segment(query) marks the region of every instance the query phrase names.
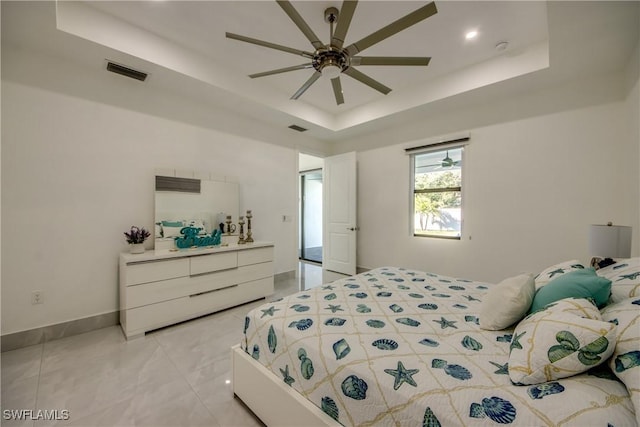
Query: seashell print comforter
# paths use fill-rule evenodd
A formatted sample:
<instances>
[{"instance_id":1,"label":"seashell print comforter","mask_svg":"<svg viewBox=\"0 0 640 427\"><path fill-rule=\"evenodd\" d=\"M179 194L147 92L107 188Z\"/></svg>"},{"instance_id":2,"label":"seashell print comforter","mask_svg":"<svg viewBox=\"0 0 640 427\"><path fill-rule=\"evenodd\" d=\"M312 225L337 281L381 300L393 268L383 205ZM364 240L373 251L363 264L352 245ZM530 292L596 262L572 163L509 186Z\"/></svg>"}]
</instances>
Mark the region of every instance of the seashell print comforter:
<instances>
[{"instance_id":1,"label":"seashell print comforter","mask_svg":"<svg viewBox=\"0 0 640 427\"><path fill-rule=\"evenodd\" d=\"M477 315L483 296L491 285L400 268L384 267L295 294L252 310L245 319L243 349L287 384L303 395L342 425L463 426L511 424L521 426L636 426L633 406L626 389L604 365L581 375L532 386L515 386L509 379L507 362L513 339L512 330L488 331L479 328Z\"/></svg>"}]
</instances>

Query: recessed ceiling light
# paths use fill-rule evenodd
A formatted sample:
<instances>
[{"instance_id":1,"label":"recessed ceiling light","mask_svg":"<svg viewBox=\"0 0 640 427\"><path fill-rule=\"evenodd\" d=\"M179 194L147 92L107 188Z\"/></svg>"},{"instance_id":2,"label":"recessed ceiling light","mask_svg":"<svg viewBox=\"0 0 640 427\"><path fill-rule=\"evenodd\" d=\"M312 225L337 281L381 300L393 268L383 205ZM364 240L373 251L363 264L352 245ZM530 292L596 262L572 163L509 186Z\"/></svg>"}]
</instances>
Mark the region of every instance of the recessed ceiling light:
<instances>
[{"instance_id":1,"label":"recessed ceiling light","mask_svg":"<svg viewBox=\"0 0 640 427\"><path fill-rule=\"evenodd\" d=\"M478 32L475 30L473 30L466 33L465 38L468 40L474 39L478 36Z\"/></svg>"}]
</instances>

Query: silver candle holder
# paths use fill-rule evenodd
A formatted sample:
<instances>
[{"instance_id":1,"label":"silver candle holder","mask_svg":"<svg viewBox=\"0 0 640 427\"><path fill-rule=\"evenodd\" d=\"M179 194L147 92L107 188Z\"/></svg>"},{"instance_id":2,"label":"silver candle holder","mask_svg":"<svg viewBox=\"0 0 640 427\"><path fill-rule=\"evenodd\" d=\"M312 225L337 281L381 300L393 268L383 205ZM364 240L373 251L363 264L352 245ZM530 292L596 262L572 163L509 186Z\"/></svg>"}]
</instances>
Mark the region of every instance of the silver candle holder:
<instances>
[{"instance_id":1,"label":"silver candle holder","mask_svg":"<svg viewBox=\"0 0 640 427\"><path fill-rule=\"evenodd\" d=\"M245 244L244 233L244 228L243 228L245 221L244 223L244 218L243 216L239 216L239 222L238 220L239 230L239 235L238 244Z\"/></svg>"},{"instance_id":2,"label":"silver candle holder","mask_svg":"<svg viewBox=\"0 0 640 427\"><path fill-rule=\"evenodd\" d=\"M229 235L230 235L236 231L236 225L232 223L232 219L231 215L228 215L227 214L225 224L226 222L226 234Z\"/></svg>"},{"instance_id":3,"label":"silver candle holder","mask_svg":"<svg viewBox=\"0 0 640 427\"><path fill-rule=\"evenodd\" d=\"M247 210L246 214L247 222L247 236L245 240L244 239L245 243L251 243L255 241L252 237L252 225L251 227L252 212L251 210Z\"/></svg>"}]
</instances>

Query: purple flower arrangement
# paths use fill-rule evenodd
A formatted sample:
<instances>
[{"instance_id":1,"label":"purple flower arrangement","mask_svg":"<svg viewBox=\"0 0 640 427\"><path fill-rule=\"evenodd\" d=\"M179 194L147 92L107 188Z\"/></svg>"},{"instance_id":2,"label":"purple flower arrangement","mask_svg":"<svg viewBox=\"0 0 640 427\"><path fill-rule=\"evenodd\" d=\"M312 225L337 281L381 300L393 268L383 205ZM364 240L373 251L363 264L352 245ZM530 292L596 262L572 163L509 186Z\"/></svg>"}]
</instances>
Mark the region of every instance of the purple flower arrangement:
<instances>
[{"instance_id":1,"label":"purple flower arrangement","mask_svg":"<svg viewBox=\"0 0 640 427\"><path fill-rule=\"evenodd\" d=\"M150 232L143 227L140 228L136 226L132 226L129 232L124 232L126 239L129 244L137 244L142 243L150 236Z\"/></svg>"}]
</instances>

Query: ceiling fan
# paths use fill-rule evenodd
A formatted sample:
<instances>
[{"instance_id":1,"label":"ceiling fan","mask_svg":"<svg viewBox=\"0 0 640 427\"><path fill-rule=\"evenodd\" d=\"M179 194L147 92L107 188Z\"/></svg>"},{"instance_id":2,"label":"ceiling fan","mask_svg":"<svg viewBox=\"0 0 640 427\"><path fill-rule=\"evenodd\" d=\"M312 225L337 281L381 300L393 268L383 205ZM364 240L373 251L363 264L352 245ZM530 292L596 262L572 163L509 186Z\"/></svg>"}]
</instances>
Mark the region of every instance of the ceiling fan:
<instances>
[{"instance_id":1,"label":"ceiling fan","mask_svg":"<svg viewBox=\"0 0 640 427\"><path fill-rule=\"evenodd\" d=\"M291 99L298 99L320 76L326 76L331 82L337 105L344 104L340 75L345 74L386 95L391 89L356 69L355 66L379 65L428 66L431 57L393 57L355 56L360 52L437 13L435 3L431 2L354 43L343 47L347 32L357 5L357 0L344 0L340 12L335 6L325 10L325 22L330 23L330 42L326 44L322 43L313 31L289 1L277 0L278 4L308 39L314 48L313 52L300 50L277 44L227 32L225 37L301 56L312 61L308 63L252 74L248 77L257 78L297 70L314 68L314 73L293 95Z\"/></svg>"},{"instance_id":2,"label":"ceiling fan","mask_svg":"<svg viewBox=\"0 0 640 427\"><path fill-rule=\"evenodd\" d=\"M429 172L442 171L440 170L456 167L461 165L461 160L453 160L449 155L449 154L447 149L445 158L435 163L430 164L420 165L420 168L424 169L426 168Z\"/></svg>"},{"instance_id":3,"label":"ceiling fan","mask_svg":"<svg viewBox=\"0 0 640 427\"><path fill-rule=\"evenodd\" d=\"M448 151L447 149L446 156L443 160L442 159L441 166L444 168L456 166L458 166L460 165L460 161L455 161L449 157Z\"/></svg>"}]
</instances>

